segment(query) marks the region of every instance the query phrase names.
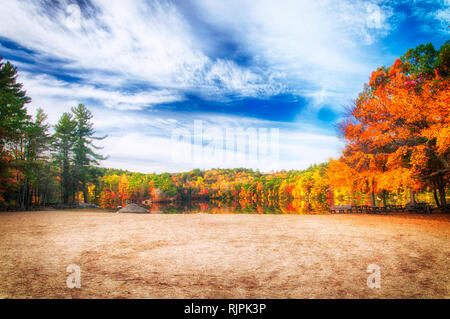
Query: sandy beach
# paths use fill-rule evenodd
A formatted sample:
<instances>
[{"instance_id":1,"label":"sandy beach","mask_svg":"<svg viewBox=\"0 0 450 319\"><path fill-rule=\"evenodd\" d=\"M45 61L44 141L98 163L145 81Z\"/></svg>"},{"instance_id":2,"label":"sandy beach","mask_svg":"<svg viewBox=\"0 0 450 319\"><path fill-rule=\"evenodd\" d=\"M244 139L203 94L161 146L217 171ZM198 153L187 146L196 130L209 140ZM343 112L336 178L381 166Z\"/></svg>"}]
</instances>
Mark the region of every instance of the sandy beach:
<instances>
[{"instance_id":1,"label":"sandy beach","mask_svg":"<svg viewBox=\"0 0 450 319\"><path fill-rule=\"evenodd\" d=\"M0 298L450 298L450 217L443 215L263 215L229 214L225 215L195 214L118 214L97 210L53 211L0 213ZM81 268L81 288L68 289L66 282L70 273L65 270L73 263ZM380 288L369 288L367 266L374 263L380 267Z\"/></svg>"}]
</instances>

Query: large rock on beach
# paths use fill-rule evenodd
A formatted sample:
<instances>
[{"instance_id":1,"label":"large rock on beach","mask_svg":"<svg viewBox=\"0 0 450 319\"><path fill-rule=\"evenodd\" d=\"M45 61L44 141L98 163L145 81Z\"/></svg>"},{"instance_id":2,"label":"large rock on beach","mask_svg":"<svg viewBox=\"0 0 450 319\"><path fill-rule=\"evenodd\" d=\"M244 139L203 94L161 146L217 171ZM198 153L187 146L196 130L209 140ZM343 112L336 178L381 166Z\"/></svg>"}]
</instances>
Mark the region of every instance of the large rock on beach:
<instances>
[{"instance_id":1,"label":"large rock on beach","mask_svg":"<svg viewBox=\"0 0 450 319\"><path fill-rule=\"evenodd\" d=\"M132 203L133 204L129 204L117 211L119 212L116 213L149 213L148 209L141 207L136 204Z\"/></svg>"}]
</instances>

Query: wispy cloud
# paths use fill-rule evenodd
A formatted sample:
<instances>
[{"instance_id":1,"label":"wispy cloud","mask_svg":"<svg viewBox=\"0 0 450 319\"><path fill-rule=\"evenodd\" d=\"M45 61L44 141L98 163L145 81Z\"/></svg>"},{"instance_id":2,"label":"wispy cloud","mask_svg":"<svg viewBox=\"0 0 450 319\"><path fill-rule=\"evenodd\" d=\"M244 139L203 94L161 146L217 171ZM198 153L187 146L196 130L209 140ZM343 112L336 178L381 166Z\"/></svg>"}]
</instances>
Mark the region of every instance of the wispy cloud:
<instances>
[{"instance_id":1,"label":"wispy cloud","mask_svg":"<svg viewBox=\"0 0 450 319\"><path fill-rule=\"evenodd\" d=\"M122 81L116 84L125 85L128 80L140 80L153 86L183 90L201 90L203 94L219 90L227 94L233 93L239 95L252 96L269 92L270 88L263 78L249 70L241 67L233 61L220 59L214 60L205 55L200 49L200 45L193 36L190 25L175 6L169 2L151 1L96 1L90 12L85 8L86 13L77 5L66 1L56 8L45 11L46 7L41 2L31 1L12 1L5 2L0 13L0 35L10 38L37 52L36 60L52 57L61 59L61 67L71 71L79 69L85 71L81 76L88 80L92 73L113 75Z\"/></svg>"},{"instance_id":2,"label":"wispy cloud","mask_svg":"<svg viewBox=\"0 0 450 319\"><path fill-rule=\"evenodd\" d=\"M43 74L36 75L23 72L20 76L20 80L24 83L28 93L35 100L35 104L42 98L53 98L57 100L61 100L66 99L80 101L78 102L88 101L111 108L122 110L137 110L150 107L156 104L168 103L182 100L184 98L177 93L166 89L141 92L135 94L123 92L116 90L108 90L97 88L91 85L68 83Z\"/></svg>"},{"instance_id":3,"label":"wispy cloud","mask_svg":"<svg viewBox=\"0 0 450 319\"><path fill-rule=\"evenodd\" d=\"M441 32L448 35L450 32L450 1L446 0L446 7L437 11L433 13L429 13L430 16L435 19L439 23Z\"/></svg>"},{"instance_id":4,"label":"wispy cloud","mask_svg":"<svg viewBox=\"0 0 450 319\"><path fill-rule=\"evenodd\" d=\"M420 21L425 21L418 27L427 34L447 36L450 32L450 0L397 0L394 2L398 5L408 5L411 16Z\"/></svg>"},{"instance_id":5,"label":"wispy cloud","mask_svg":"<svg viewBox=\"0 0 450 319\"><path fill-rule=\"evenodd\" d=\"M120 168L145 172L173 172L190 170L195 168L206 169L213 167L218 168L249 167L263 171L270 171L274 167L267 160L251 161L252 156L247 153L243 153L243 157L239 157L237 149L231 152L236 154L231 160L224 156L208 161L205 153L210 141L208 134L213 128L219 132L224 139L221 148L225 155L225 145L226 129L234 128L236 133L239 128L245 131L250 128L266 128L268 133L266 142L270 142L270 128L279 128L279 148L278 169L304 169L313 163L318 163L326 161L332 157L337 157L342 146L335 135L329 132L325 132L309 127L299 127L289 124L270 121L264 121L241 117L223 116L216 118L209 117L204 114L163 114L165 118L176 117L177 119L165 120L154 114L150 116L136 113L121 114L117 111L105 116L99 115L96 120L96 127L113 133L107 139L98 144L104 147L103 152L109 155L109 159L103 162L103 166ZM189 152L180 153L174 158L173 151L181 148L179 142L172 139L173 130L181 128L190 133ZM194 143L194 120L202 121L202 147ZM230 141L233 145L237 145L238 140L233 137ZM245 148L249 147L250 142L246 141ZM196 156L200 156L200 160L195 160Z\"/></svg>"},{"instance_id":6,"label":"wispy cloud","mask_svg":"<svg viewBox=\"0 0 450 319\"><path fill-rule=\"evenodd\" d=\"M282 5L273 1L219 1L197 0L196 2L203 19L214 25L229 31L246 50L250 52L256 61L266 65L277 79L281 79L287 88L300 95L316 95L318 91L335 101L337 93L342 98L353 94L361 86L349 85L349 81L359 81L366 76L373 66L369 63L366 54L371 53L363 47L369 45L388 32L393 26L388 23L388 19L392 14L391 8L367 1L284 1Z\"/></svg>"},{"instance_id":7,"label":"wispy cloud","mask_svg":"<svg viewBox=\"0 0 450 319\"><path fill-rule=\"evenodd\" d=\"M280 129L280 168L305 168L311 163L321 161L337 154L341 144L334 136L331 122L360 90L372 71L381 65L391 63L400 52L388 50L391 43L383 43L410 17L422 22L416 30L428 28L426 35L448 34L449 0L397 0L393 1L371 0L286 0L282 2L266 0L194 0L190 1L138 0L122 1L76 0L7 0L0 11L0 52L20 67L20 78L32 99L31 110L42 107L48 112L50 121L54 124L62 113L78 103L85 103L94 113L95 126L101 134L107 133L111 137L104 141L105 152L112 156L104 165L146 171L179 170L191 168L170 161L171 131L176 128L190 129L194 119L222 127L276 127ZM242 116L251 105L261 109L253 118ZM325 122L319 115L324 109L331 114ZM272 121L289 118L290 123ZM290 116L277 116L284 111Z\"/></svg>"}]
</instances>

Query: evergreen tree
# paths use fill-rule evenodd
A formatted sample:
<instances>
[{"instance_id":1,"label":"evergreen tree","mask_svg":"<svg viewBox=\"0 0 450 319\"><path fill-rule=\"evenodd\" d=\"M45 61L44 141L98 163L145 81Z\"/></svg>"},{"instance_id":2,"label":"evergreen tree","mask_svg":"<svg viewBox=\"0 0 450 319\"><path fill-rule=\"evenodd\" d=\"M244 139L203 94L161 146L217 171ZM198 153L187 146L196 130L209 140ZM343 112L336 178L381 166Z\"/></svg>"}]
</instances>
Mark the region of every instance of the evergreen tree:
<instances>
[{"instance_id":1,"label":"evergreen tree","mask_svg":"<svg viewBox=\"0 0 450 319\"><path fill-rule=\"evenodd\" d=\"M20 206L23 210L26 206L27 210L31 205L38 204L39 190L39 180L43 172L42 169L46 162L50 143L49 125L45 123L47 116L42 109L38 109L35 120L26 122L23 126L23 134L17 145L17 152L16 164L22 173L23 180L20 187L19 198Z\"/></svg>"},{"instance_id":2,"label":"evergreen tree","mask_svg":"<svg viewBox=\"0 0 450 319\"><path fill-rule=\"evenodd\" d=\"M46 122L47 116L42 109L38 109L35 119L27 128L25 132L25 160L27 164L27 171L26 178L29 184L25 186L26 202L26 206L35 205L40 205L41 194L42 195L47 198L46 193L40 194L43 190L41 186L43 179L47 178L50 170L47 164L48 160L48 155L51 139L49 132L50 127Z\"/></svg>"},{"instance_id":3,"label":"evergreen tree","mask_svg":"<svg viewBox=\"0 0 450 319\"><path fill-rule=\"evenodd\" d=\"M88 203L88 193L87 184L90 179L89 168L93 165L99 165L99 160L103 160L106 158L101 155L96 153L95 150L101 149L93 144L93 140L102 140L107 136L99 137L94 136L95 132L91 120L93 116L89 110L82 104L77 105L79 106L72 108L72 113L74 114L76 123L74 149L74 173L77 184L77 191L81 190L83 193L84 201Z\"/></svg>"},{"instance_id":4,"label":"evergreen tree","mask_svg":"<svg viewBox=\"0 0 450 319\"><path fill-rule=\"evenodd\" d=\"M17 154L17 144L23 136L24 130L30 118L27 114L25 104L30 102L31 100L22 89L22 84L17 82L17 68L8 62L5 63L0 56L0 204L4 204L8 202L14 203L14 193L18 184L17 180L21 175L15 168L15 161ZM11 196L5 197L7 192L12 192Z\"/></svg>"},{"instance_id":5,"label":"evergreen tree","mask_svg":"<svg viewBox=\"0 0 450 319\"><path fill-rule=\"evenodd\" d=\"M24 104L31 102L30 98L26 96L26 92L22 90L22 84L17 82L17 68L8 62L4 63L2 58L0 56L0 146L2 147L2 151L7 151L3 148L7 148L10 143L17 141L21 134L23 125L30 119Z\"/></svg>"},{"instance_id":6,"label":"evergreen tree","mask_svg":"<svg viewBox=\"0 0 450 319\"><path fill-rule=\"evenodd\" d=\"M53 147L56 153L55 156L56 161L59 171L63 203L66 205L69 203L69 196L73 191L73 180L71 176L71 170L73 162L74 149L74 145L76 141L76 131L77 123L73 118L71 114L66 112L61 117L57 124L55 126L55 130Z\"/></svg>"}]
</instances>

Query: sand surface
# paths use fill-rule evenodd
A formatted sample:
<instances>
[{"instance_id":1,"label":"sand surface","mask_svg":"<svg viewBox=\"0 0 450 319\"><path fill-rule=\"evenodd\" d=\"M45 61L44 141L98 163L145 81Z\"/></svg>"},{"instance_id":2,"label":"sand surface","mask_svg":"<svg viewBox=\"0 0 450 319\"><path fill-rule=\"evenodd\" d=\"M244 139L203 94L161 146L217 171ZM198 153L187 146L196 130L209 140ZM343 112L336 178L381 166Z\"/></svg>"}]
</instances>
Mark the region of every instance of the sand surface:
<instances>
[{"instance_id":1,"label":"sand surface","mask_svg":"<svg viewBox=\"0 0 450 319\"><path fill-rule=\"evenodd\" d=\"M450 241L450 217L441 215L428 216L412 215L376 216L368 215L209 215L117 214L99 211L60 211L0 213L0 298L450 298ZM81 272L81 288L68 289L66 281L70 274L66 270L69 264L79 265ZM370 289L367 285L367 266L374 263L380 267L381 287Z\"/></svg>"}]
</instances>

